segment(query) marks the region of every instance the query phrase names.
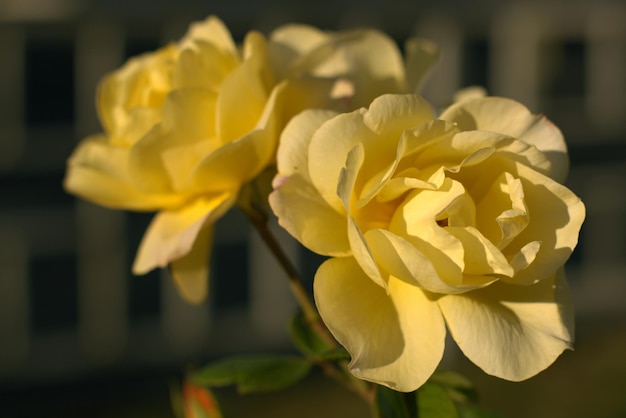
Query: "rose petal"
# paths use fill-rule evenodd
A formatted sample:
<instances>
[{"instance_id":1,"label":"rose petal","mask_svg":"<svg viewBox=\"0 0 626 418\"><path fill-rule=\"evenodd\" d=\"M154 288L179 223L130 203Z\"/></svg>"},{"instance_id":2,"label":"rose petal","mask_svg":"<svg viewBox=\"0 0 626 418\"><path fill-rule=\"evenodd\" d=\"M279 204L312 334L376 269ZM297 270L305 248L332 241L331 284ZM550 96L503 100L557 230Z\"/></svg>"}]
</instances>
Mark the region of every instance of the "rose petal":
<instances>
[{"instance_id":1,"label":"rose petal","mask_svg":"<svg viewBox=\"0 0 626 418\"><path fill-rule=\"evenodd\" d=\"M486 130L496 132L517 138L528 144L536 146L540 151L544 152L551 163L549 175L559 182L563 182L567 174L568 166L567 148L560 130L543 115L534 115L523 105L513 100L499 97L485 97L472 100L464 100L453 105L444 111L440 118L446 120L458 123L460 130Z\"/></svg>"},{"instance_id":2,"label":"rose petal","mask_svg":"<svg viewBox=\"0 0 626 418\"><path fill-rule=\"evenodd\" d=\"M365 237L369 247L377 263L390 274L411 285L416 285L427 291L446 294L453 293L461 293L476 288L473 286L469 287L461 286L451 286L442 280L430 259L423 254L413 245L406 240L388 231L379 229L374 229L366 232Z\"/></svg>"},{"instance_id":3,"label":"rose petal","mask_svg":"<svg viewBox=\"0 0 626 418\"><path fill-rule=\"evenodd\" d=\"M500 250L487 239L475 228L470 226L466 227L447 227L446 231L456 237L462 244L464 248L464 268L463 273L467 275L482 276L488 276L490 275L512 277L514 274L514 270Z\"/></svg>"},{"instance_id":4,"label":"rose petal","mask_svg":"<svg viewBox=\"0 0 626 418\"><path fill-rule=\"evenodd\" d=\"M220 49L217 45L203 41L195 41L181 51L173 75L175 88L189 88L196 87L208 89L213 92L218 93L221 86L224 80L231 71L236 67L239 62L238 54L227 53Z\"/></svg>"},{"instance_id":5,"label":"rose petal","mask_svg":"<svg viewBox=\"0 0 626 418\"><path fill-rule=\"evenodd\" d=\"M347 233L347 226L345 214L337 212L327 204L309 182L298 174L291 174L269 197L269 202L274 213L278 218L279 224L306 247L319 254L330 256L346 256L351 254Z\"/></svg>"},{"instance_id":6,"label":"rose petal","mask_svg":"<svg viewBox=\"0 0 626 418\"><path fill-rule=\"evenodd\" d=\"M349 367L355 376L405 392L413 391L420 386L432 375L443 354L445 335L445 325L436 303L430 300L421 289L394 278L389 281L389 297L381 287L374 284L362 271L353 258L335 258L326 261L320 266L314 281L315 298L321 316L331 332L353 357Z\"/></svg>"},{"instance_id":7,"label":"rose petal","mask_svg":"<svg viewBox=\"0 0 626 418\"><path fill-rule=\"evenodd\" d=\"M191 303L197 304L201 303L206 299L208 291L209 268L213 239L213 225L207 225L200 229L189 252L184 256L174 261L170 265L170 273L175 284L179 292L184 299Z\"/></svg>"},{"instance_id":8,"label":"rose petal","mask_svg":"<svg viewBox=\"0 0 626 418\"><path fill-rule=\"evenodd\" d=\"M570 348L573 337L573 310L563 275L559 273L556 277L552 277L532 286L520 286L496 283L485 288L459 295L448 295L440 298L438 302L452 336L467 357L487 373L507 380L518 381L526 379L540 372L553 363L563 350Z\"/></svg>"},{"instance_id":9,"label":"rose petal","mask_svg":"<svg viewBox=\"0 0 626 418\"><path fill-rule=\"evenodd\" d=\"M264 130L254 130L237 140L224 145L206 156L194 169L190 175L188 188L198 193L221 192L227 190L236 190L248 181L255 177L269 162L274 145L274 139L271 134Z\"/></svg>"},{"instance_id":10,"label":"rose petal","mask_svg":"<svg viewBox=\"0 0 626 418\"><path fill-rule=\"evenodd\" d=\"M363 125L362 111L356 111L351 113L339 115L325 122L312 136L308 152L308 171L313 184L327 202L338 211L343 211L343 204L337 195L337 186L340 173L344 166L348 154L357 143L361 143L365 147L365 143L374 141L377 137Z\"/></svg>"},{"instance_id":11,"label":"rose petal","mask_svg":"<svg viewBox=\"0 0 626 418\"><path fill-rule=\"evenodd\" d=\"M541 247L537 253L536 257L528 267L517 273L515 277L516 283L525 284L530 284L552 275L567 261L578 241L579 232L585 217L585 206L573 192L549 178L521 164L517 164L517 175L521 180L525 194L525 201L529 211L530 221L528 225L503 251L508 257L514 257L528 242L541 241Z\"/></svg>"},{"instance_id":12,"label":"rose petal","mask_svg":"<svg viewBox=\"0 0 626 418\"><path fill-rule=\"evenodd\" d=\"M293 71L293 67L297 65L297 60L310 52L328 40L329 35L316 28L307 25L295 24L288 24L280 27L272 32L269 38L268 48L271 62L278 77L282 79L288 77L288 74Z\"/></svg>"},{"instance_id":13,"label":"rose petal","mask_svg":"<svg viewBox=\"0 0 626 418\"><path fill-rule=\"evenodd\" d=\"M129 149L111 146L104 136L95 136L86 139L78 146L68 161L67 173L64 182L64 187L67 191L107 207L125 209L149 211L178 206L184 197L166 193L146 193L140 190L135 186L128 169Z\"/></svg>"},{"instance_id":14,"label":"rose petal","mask_svg":"<svg viewBox=\"0 0 626 418\"><path fill-rule=\"evenodd\" d=\"M347 214L348 238L353 256L367 275L376 283L380 286L386 287L386 283L381 274L377 264L370 250L359 225L352 216L351 212L353 188L360 168L363 163L364 155L363 146L357 143L348 154L345 167L341 169L337 190L337 195L342 201Z\"/></svg>"},{"instance_id":15,"label":"rose petal","mask_svg":"<svg viewBox=\"0 0 626 418\"><path fill-rule=\"evenodd\" d=\"M171 88L170 74L179 50L171 44L154 52L131 58L119 69L105 76L99 84L97 94L97 108L99 117L106 132L110 135L116 136L128 146L132 144L138 137L128 138L124 135L120 136L122 132L128 130L130 125L134 131L145 131L151 127L141 123L141 129L136 125L143 119L136 119L130 113L137 109L145 108L159 110Z\"/></svg>"},{"instance_id":16,"label":"rose petal","mask_svg":"<svg viewBox=\"0 0 626 418\"><path fill-rule=\"evenodd\" d=\"M308 170L308 150L312 135L321 125L332 117L336 116L335 112L320 110L307 110L292 118L281 134L280 143L277 154L277 166L279 175L289 176L296 173L306 181L310 181Z\"/></svg>"},{"instance_id":17,"label":"rose petal","mask_svg":"<svg viewBox=\"0 0 626 418\"><path fill-rule=\"evenodd\" d=\"M265 42L259 34L249 33L246 38L244 48L249 50L247 59L229 73L221 86L217 104L217 135L224 144L232 141L251 131L257 124L262 114L270 92L271 85L268 81L267 55Z\"/></svg>"},{"instance_id":18,"label":"rose petal","mask_svg":"<svg viewBox=\"0 0 626 418\"><path fill-rule=\"evenodd\" d=\"M448 208L452 208L455 202L463 196L465 190L461 184L446 177L442 187L437 190L418 190L410 193L398 208L390 223L389 231L406 239L432 261L441 278L451 285L460 285L462 281L462 273L464 266L464 251L462 243L455 237L437 224L437 220L445 213Z\"/></svg>"},{"instance_id":19,"label":"rose petal","mask_svg":"<svg viewBox=\"0 0 626 418\"><path fill-rule=\"evenodd\" d=\"M505 172L496 178L489 190L477 204L477 226L481 233L502 250L529 225L529 216L524 197L524 191L521 181L513 177L511 173Z\"/></svg>"},{"instance_id":20,"label":"rose petal","mask_svg":"<svg viewBox=\"0 0 626 418\"><path fill-rule=\"evenodd\" d=\"M223 52L233 55L237 55L237 48L228 29L218 17L212 15L200 22L195 22L191 24L187 33L180 42L181 47L183 48L187 47L189 43L199 40L213 44Z\"/></svg>"},{"instance_id":21,"label":"rose petal","mask_svg":"<svg viewBox=\"0 0 626 418\"><path fill-rule=\"evenodd\" d=\"M153 219L142 240L132 268L135 274L144 274L157 267L165 267L170 263L187 255L191 250L198 235L203 227L211 223L226 212L234 202L236 196L228 192L217 195L198 198L191 203L179 209L159 212Z\"/></svg>"}]
</instances>

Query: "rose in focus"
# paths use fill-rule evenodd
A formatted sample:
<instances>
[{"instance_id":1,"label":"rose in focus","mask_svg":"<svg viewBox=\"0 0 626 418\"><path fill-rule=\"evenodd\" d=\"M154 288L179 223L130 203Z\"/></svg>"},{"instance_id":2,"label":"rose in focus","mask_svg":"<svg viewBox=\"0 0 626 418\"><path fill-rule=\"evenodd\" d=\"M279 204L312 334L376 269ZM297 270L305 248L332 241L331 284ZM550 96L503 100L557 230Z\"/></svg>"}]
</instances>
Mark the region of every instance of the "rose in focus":
<instances>
[{"instance_id":1,"label":"rose in focus","mask_svg":"<svg viewBox=\"0 0 626 418\"><path fill-rule=\"evenodd\" d=\"M144 236L133 265L133 273L142 274L154 268L168 266L181 293L188 301L199 302L206 297L209 256L212 243L212 226L236 201L241 188L274 161L279 132L291 117L306 108L326 108L346 111L366 104L374 97L385 92L403 92L419 80L405 78L406 65L412 69L411 74L421 74L433 57L432 46L414 40L409 44L410 58L405 63L392 40L379 32L366 30L335 33L327 33L303 25L288 25L275 30L268 39L256 32L248 32L240 49L236 46L228 30L218 18L210 17L203 22L193 24L182 39L155 52L130 59L123 67L105 77L99 86L97 108L105 132L83 140L71 157L64 185L69 192L111 208L158 212Z\"/></svg>"},{"instance_id":2,"label":"rose in focus","mask_svg":"<svg viewBox=\"0 0 626 418\"><path fill-rule=\"evenodd\" d=\"M523 105L505 98L473 97L457 102L435 119L429 104L416 95L385 95L374 100L368 108L340 115L329 111L306 111L293 118L283 132L277 156L278 173L269 202L281 225L309 249L330 258L319 267L314 280L315 299L321 316L331 332L353 357L349 369L358 377L402 391L414 391L430 377L443 356L446 328L466 356L489 374L515 381L529 378L549 366L573 340L573 311L561 268L576 245L586 209L578 197L561 184L567 173L567 150L560 130L544 117L531 114Z\"/></svg>"}]
</instances>

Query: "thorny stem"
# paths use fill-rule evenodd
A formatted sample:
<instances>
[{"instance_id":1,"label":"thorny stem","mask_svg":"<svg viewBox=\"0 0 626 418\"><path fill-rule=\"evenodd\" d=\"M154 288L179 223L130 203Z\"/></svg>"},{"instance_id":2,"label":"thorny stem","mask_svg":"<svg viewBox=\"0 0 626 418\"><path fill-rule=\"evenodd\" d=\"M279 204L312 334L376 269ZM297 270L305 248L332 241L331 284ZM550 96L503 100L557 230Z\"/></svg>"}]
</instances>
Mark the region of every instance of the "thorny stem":
<instances>
[{"instance_id":1,"label":"thorny stem","mask_svg":"<svg viewBox=\"0 0 626 418\"><path fill-rule=\"evenodd\" d=\"M265 218L259 213L252 210L247 210L246 213L263 240L275 257L287 275L291 289L298 303L302 309L306 320L312 327L317 334L322 338L329 348L337 348L337 343L322 322L314 305L304 288L298 272L285 253L269 228Z\"/></svg>"},{"instance_id":2,"label":"thorny stem","mask_svg":"<svg viewBox=\"0 0 626 418\"><path fill-rule=\"evenodd\" d=\"M261 237L283 269L288 277L290 288L302 310L307 322L318 336L327 344L328 348L337 348L338 344L323 323L318 312L304 287L298 272L283 250L268 226L267 220L263 214L247 205L242 208ZM340 370L335 369L331 363L323 362L319 364L327 375L345 384L350 389L356 392L372 407L376 393L371 386L366 382L356 378L347 369L347 362L340 362Z\"/></svg>"}]
</instances>

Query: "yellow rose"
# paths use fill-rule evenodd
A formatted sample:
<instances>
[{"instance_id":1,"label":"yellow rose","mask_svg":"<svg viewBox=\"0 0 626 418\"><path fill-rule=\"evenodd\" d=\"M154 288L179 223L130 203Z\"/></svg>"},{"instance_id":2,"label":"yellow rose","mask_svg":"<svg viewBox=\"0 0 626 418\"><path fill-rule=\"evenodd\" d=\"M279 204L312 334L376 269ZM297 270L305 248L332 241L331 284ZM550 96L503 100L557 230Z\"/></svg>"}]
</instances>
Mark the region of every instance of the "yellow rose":
<instances>
[{"instance_id":1,"label":"yellow rose","mask_svg":"<svg viewBox=\"0 0 626 418\"><path fill-rule=\"evenodd\" d=\"M297 24L278 28L267 41L260 33L248 32L239 51L226 27L214 16L202 22L194 24L180 42L129 60L123 67L104 78L98 90L98 111L105 133L86 138L69 159L65 187L69 192L111 208L158 212L144 236L133 266L134 273L143 274L156 267L168 266L183 296L194 303L204 300L207 292L208 261L212 240L212 224L236 202L240 188L274 161L279 133L291 116L309 107L350 110L385 91L406 91L409 82L405 78L405 66L418 72L435 56L427 43L415 44L406 65L392 40L377 31L355 31L333 34Z\"/></svg>"},{"instance_id":2,"label":"yellow rose","mask_svg":"<svg viewBox=\"0 0 626 418\"><path fill-rule=\"evenodd\" d=\"M491 97L473 98L456 103L435 120L429 104L415 95L385 95L374 100L368 108L340 115L327 111L306 111L293 118L283 132L277 158L278 172L269 201L282 226L310 250L331 257L320 266L313 283L319 313L335 337L351 354L350 370L358 377L402 391L413 391L426 381L442 359L446 327L465 355L489 374L515 381L525 379L548 367L573 339L573 312L561 269L576 245L585 210L580 199L554 179L563 180L567 170L566 148L560 131L544 117L532 115L523 105L508 99Z\"/></svg>"}]
</instances>

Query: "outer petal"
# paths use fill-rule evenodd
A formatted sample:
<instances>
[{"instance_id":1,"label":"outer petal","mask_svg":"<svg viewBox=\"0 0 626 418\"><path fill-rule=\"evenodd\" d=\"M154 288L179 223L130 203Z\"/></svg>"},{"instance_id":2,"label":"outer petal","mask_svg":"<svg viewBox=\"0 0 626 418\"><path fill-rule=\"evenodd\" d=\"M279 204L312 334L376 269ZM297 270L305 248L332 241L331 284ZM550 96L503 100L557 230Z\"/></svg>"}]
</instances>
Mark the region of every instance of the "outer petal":
<instances>
[{"instance_id":1,"label":"outer petal","mask_svg":"<svg viewBox=\"0 0 626 418\"><path fill-rule=\"evenodd\" d=\"M208 291L208 283L210 259L213 241L213 225L206 225L201 228L196 237L190 252L186 255L174 261L170 265L170 273L181 295L189 302L197 304L203 302L206 298Z\"/></svg>"},{"instance_id":2,"label":"outer petal","mask_svg":"<svg viewBox=\"0 0 626 418\"><path fill-rule=\"evenodd\" d=\"M431 107L425 100L418 96L412 94L406 95L396 95L386 94L373 100L368 110L363 116L363 120L366 126L379 135L388 138L393 138L396 142L404 130L417 127L433 119L433 113ZM395 151L397 147L393 146L388 146L391 150Z\"/></svg>"},{"instance_id":3,"label":"outer petal","mask_svg":"<svg viewBox=\"0 0 626 418\"><path fill-rule=\"evenodd\" d=\"M440 361L443 354L445 335L445 325L437 305L420 289L392 277L389 282L389 295L366 276L353 258L333 258L321 265L315 277L314 286L316 302L323 320L337 339L353 357L349 367L353 374L360 378L388 386L395 390L407 392L414 390L423 384L432 374Z\"/></svg>"},{"instance_id":4,"label":"outer petal","mask_svg":"<svg viewBox=\"0 0 626 418\"><path fill-rule=\"evenodd\" d=\"M570 348L573 337L573 312L568 290L562 272L533 286L519 286L496 283L482 289L460 295L448 295L438 300L451 334L465 355L487 373L507 380L518 381L526 379L540 372L553 363L563 350Z\"/></svg>"},{"instance_id":5,"label":"outer petal","mask_svg":"<svg viewBox=\"0 0 626 418\"><path fill-rule=\"evenodd\" d=\"M308 171L308 150L312 135L321 125L332 117L336 116L335 112L320 110L307 110L292 118L281 134L280 143L277 154L277 166L279 175L284 176L289 176L295 173L299 174L304 180L309 181L310 179Z\"/></svg>"},{"instance_id":6,"label":"outer petal","mask_svg":"<svg viewBox=\"0 0 626 418\"><path fill-rule=\"evenodd\" d=\"M64 182L64 186L67 191L107 207L150 211L179 205L182 200L181 196L165 193L146 193L136 188L128 169L129 149L109 145L107 139L101 136L84 139L69 159L67 172Z\"/></svg>"},{"instance_id":7,"label":"outer petal","mask_svg":"<svg viewBox=\"0 0 626 418\"><path fill-rule=\"evenodd\" d=\"M138 274L143 274L157 267L165 267L170 263L189 254L201 229L226 212L234 203L235 195L228 193L208 197L198 198L190 204L176 210L162 211L156 215L145 234L139 248L133 267L133 273Z\"/></svg>"},{"instance_id":8,"label":"outer petal","mask_svg":"<svg viewBox=\"0 0 626 418\"><path fill-rule=\"evenodd\" d=\"M453 105L441 114L441 119L458 123L461 130L487 130L497 132L517 138L529 144L533 145L546 154L552 165L550 169L550 176L562 184L567 174L569 163L566 144L560 130L543 115L534 115L523 105L510 99L495 97L485 97L471 100L464 100Z\"/></svg>"},{"instance_id":9,"label":"outer petal","mask_svg":"<svg viewBox=\"0 0 626 418\"><path fill-rule=\"evenodd\" d=\"M269 195L269 202L273 211L278 218L279 224L309 249L319 254L331 256L348 256L351 252L350 245L348 241L346 217L330 207L309 182L308 182L298 173L282 179L274 192Z\"/></svg>"}]
</instances>

